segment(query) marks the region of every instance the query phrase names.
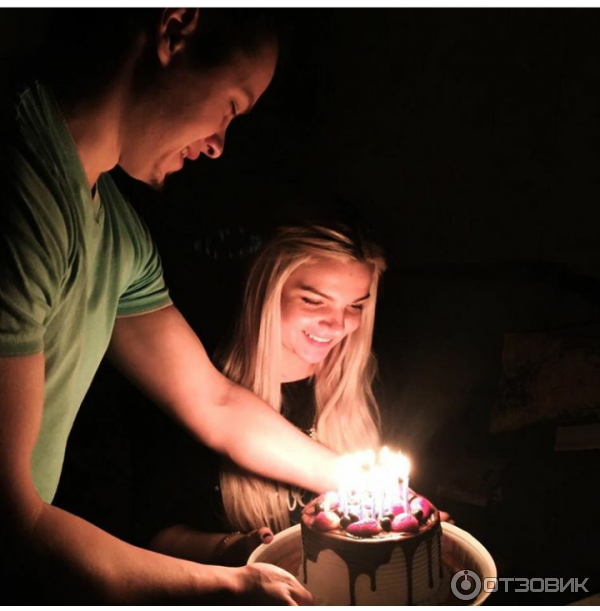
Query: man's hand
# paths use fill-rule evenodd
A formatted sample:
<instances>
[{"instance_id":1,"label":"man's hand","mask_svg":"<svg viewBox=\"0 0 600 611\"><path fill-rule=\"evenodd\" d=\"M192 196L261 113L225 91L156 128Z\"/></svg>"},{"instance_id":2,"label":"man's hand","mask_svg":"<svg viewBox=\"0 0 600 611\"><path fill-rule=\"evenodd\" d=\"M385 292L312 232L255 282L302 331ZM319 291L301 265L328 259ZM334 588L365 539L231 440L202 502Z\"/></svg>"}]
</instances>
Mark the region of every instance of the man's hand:
<instances>
[{"instance_id":1,"label":"man's hand","mask_svg":"<svg viewBox=\"0 0 600 611\"><path fill-rule=\"evenodd\" d=\"M289 573L278 567L270 564L256 563L239 569L240 587L238 604L269 605L286 605L290 606L313 605L312 595Z\"/></svg>"}]
</instances>

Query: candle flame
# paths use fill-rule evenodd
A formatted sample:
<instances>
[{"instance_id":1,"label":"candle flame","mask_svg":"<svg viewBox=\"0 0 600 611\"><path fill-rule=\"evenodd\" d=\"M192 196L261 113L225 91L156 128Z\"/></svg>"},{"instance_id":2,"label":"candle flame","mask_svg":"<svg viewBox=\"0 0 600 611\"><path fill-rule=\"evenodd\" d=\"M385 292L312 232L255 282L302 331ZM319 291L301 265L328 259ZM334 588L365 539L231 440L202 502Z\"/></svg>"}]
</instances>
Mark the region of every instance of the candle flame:
<instances>
[{"instance_id":1,"label":"candle flame","mask_svg":"<svg viewBox=\"0 0 600 611\"><path fill-rule=\"evenodd\" d=\"M379 519L392 512L395 504L400 504L408 513L408 487L410 468L410 460L400 452L393 452L384 446L377 455L373 450L369 450L346 455L341 457L339 464L338 477L338 499L344 513L353 513L362 519L367 518Z\"/></svg>"}]
</instances>

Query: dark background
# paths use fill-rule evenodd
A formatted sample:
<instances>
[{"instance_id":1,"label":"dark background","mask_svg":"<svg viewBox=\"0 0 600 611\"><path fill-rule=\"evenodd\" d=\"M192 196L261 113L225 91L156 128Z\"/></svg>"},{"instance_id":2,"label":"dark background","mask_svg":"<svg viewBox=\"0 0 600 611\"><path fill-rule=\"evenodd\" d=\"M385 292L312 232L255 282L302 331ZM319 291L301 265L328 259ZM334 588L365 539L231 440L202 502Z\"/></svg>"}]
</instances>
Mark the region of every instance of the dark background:
<instances>
[{"instance_id":1,"label":"dark background","mask_svg":"<svg viewBox=\"0 0 600 611\"><path fill-rule=\"evenodd\" d=\"M598 238L600 99L599 11L591 9L351 9L293 10L296 35L283 68L253 113L230 127L223 158L190 163L157 195L117 172L117 179L150 226L159 245L173 298L211 353L228 332L239 301L245 265L266 229L291 212L301 217L326 207L369 225L384 245L389 265L382 288L374 345L381 365L381 390L386 440L409 451L413 459L413 485L446 509L492 552L502 576L589 577L588 590L597 590L599 530L595 522L600 450L554 453L555 421L504 434L489 434L490 415L501 385L503 335L508 332L552 329L600 320L600 248ZM138 541L150 532L153 513L191 480L174 465L196 465L213 460L104 365L76 422L57 502L126 539ZM502 456L501 497L479 505L442 497L437 485L474 460ZM4 58L33 50L45 38L49 12L37 9L0 11L0 49ZM509 596L498 593L488 603L560 604L583 595L535 594Z\"/></svg>"}]
</instances>

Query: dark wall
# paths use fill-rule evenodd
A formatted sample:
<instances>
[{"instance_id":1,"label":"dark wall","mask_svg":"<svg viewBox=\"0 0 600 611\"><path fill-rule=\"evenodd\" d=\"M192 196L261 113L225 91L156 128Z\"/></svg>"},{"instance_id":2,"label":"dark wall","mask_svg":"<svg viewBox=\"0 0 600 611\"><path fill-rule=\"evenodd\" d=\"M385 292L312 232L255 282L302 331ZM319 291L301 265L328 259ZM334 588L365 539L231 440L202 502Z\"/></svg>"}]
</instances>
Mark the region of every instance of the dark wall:
<instances>
[{"instance_id":1,"label":"dark wall","mask_svg":"<svg viewBox=\"0 0 600 611\"><path fill-rule=\"evenodd\" d=\"M204 216L228 214L251 220L277 210L294 196L308 199L333 192L360 203L367 217L387 235L390 253L405 268L458 265L500 261L548 260L595 273L598 261L592 222L597 195L598 81L595 72L598 52L595 35L599 17L595 10L367 10L299 11L299 39L285 71L254 116L232 130L225 158L216 163L202 161L172 182L169 201L201 208Z\"/></svg>"}]
</instances>

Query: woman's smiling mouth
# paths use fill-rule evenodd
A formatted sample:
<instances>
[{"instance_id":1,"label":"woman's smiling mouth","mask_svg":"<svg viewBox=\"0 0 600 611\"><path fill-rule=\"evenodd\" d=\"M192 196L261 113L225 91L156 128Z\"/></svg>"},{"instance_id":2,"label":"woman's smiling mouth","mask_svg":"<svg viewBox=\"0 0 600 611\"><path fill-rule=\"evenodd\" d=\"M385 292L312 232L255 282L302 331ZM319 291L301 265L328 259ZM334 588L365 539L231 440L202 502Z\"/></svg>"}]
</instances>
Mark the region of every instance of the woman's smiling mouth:
<instances>
[{"instance_id":1,"label":"woman's smiling mouth","mask_svg":"<svg viewBox=\"0 0 600 611\"><path fill-rule=\"evenodd\" d=\"M327 344L331 343L332 339L322 338L311 334L305 331L302 332L311 340L320 344Z\"/></svg>"}]
</instances>

